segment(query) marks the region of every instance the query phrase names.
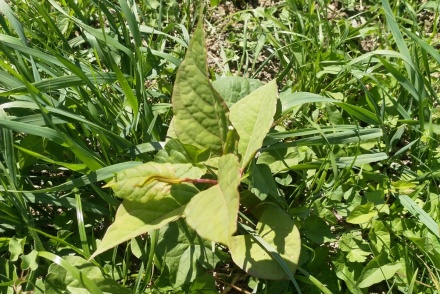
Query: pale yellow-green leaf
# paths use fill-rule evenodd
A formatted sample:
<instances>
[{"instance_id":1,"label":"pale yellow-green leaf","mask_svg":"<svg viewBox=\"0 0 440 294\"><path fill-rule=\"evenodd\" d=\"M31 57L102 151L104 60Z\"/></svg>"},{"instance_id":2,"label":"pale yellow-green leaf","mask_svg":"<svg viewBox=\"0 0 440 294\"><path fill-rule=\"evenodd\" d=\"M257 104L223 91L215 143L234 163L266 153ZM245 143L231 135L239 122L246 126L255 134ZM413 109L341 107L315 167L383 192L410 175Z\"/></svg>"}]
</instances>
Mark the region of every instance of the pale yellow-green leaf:
<instances>
[{"instance_id":1,"label":"pale yellow-green leaf","mask_svg":"<svg viewBox=\"0 0 440 294\"><path fill-rule=\"evenodd\" d=\"M174 86L172 100L174 116L172 124L174 130L169 133L175 135L183 144L191 144L201 149L208 148L218 154L222 155L229 123L227 116L229 111L227 105L220 96L214 89L208 77L205 42L203 30L203 21L200 22L193 35L185 57L178 70Z\"/></svg>"},{"instance_id":2,"label":"pale yellow-green leaf","mask_svg":"<svg viewBox=\"0 0 440 294\"><path fill-rule=\"evenodd\" d=\"M275 80L259 88L233 105L230 110L229 118L233 126L236 130L239 136L238 151L241 156L241 168L245 167L254 156L256 152L262 145L264 139L272 126L274 113L275 114L276 109L277 89L276 81Z\"/></svg>"},{"instance_id":3,"label":"pale yellow-green leaf","mask_svg":"<svg viewBox=\"0 0 440 294\"><path fill-rule=\"evenodd\" d=\"M190 200L199 191L194 187L187 184L178 184L170 186L167 193L162 195L160 199L152 197L147 199L144 203L133 201L124 200L117 211L114 223L108 229L103 239L94 253L91 258L139 235L147 233L154 229L158 229L166 224L179 218L183 213L186 205Z\"/></svg>"},{"instance_id":4,"label":"pale yellow-green leaf","mask_svg":"<svg viewBox=\"0 0 440 294\"><path fill-rule=\"evenodd\" d=\"M205 173L204 169L188 164L176 164L149 162L123 171L117 174L114 179L105 186L112 188L116 196L123 199L144 203L150 200L159 200L169 195L172 183L177 183L184 178L199 178Z\"/></svg>"},{"instance_id":5,"label":"pale yellow-green leaf","mask_svg":"<svg viewBox=\"0 0 440 294\"><path fill-rule=\"evenodd\" d=\"M404 266L400 261L396 261L392 263L387 259L387 254L383 252L371 260L364 268L361 275L358 280L358 288L367 288L373 285L389 279L393 277L397 272L397 271L401 270Z\"/></svg>"},{"instance_id":6,"label":"pale yellow-green leaf","mask_svg":"<svg viewBox=\"0 0 440 294\"><path fill-rule=\"evenodd\" d=\"M373 218L377 216L378 212L374 207L374 203L370 202L366 203L367 204L357 206L349 215L346 220L348 223L355 224L361 224L370 222Z\"/></svg>"},{"instance_id":7,"label":"pale yellow-green leaf","mask_svg":"<svg viewBox=\"0 0 440 294\"><path fill-rule=\"evenodd\" d=\"M229 108L235 103L241 99L248 95L263 85L263 83L259 80L236 76L224 76L226 77L221 77L215 80L212 84L214 88L220 95L225 101Z\"/></svg>"},{"instance_id":8,"label":"pale yellow-green leaf","mask_svg":"<svg viewBox=\"0 0 440 294\"><path fill-rule=\"evenodd\" d=\"M355 262L364 263L367 258L367 257L371 255L371 253L370 252L362 251L364 250L357 248L352 249L354 250L349 251L347 255L346 254L347 259L351 262Z\"/></svg>"},{"instance_id":9,"label":"pale yellow-green leaf","mask_svg":"<svg viewBox=\"0 0 440 294\"><path fill-rule=\"evenodd\" d=\"M202 237L209 240L227 245L230 238L235 232L237 228L236 224L239 205L239 197L238 186L240 183L240 175L238 159L234 155L230 154L219 158L218 167L218 184L208 189L201 192L192 198L185 210L186 220L189 225Z\"/></svg>"},{"instance_id":10,"label":"pale yellow-green leaf","mask_svg":"<svg viewBox=\"0 0 440 294\"><path fill-rule=\"evenodd\" d=\"M411 182L403 180L398 180L400 181L392 182L391 184L391 188L393 192L397 192L403 194L410 194L415 191L416 187L417 187L416 183Z\"/></svg>"},{"instance_id":11,"label":"pale yellow-green leaf","mask_svg":"<svg viewBox=\"0 0 440 294\"><path fill-rule=\"evenodd\" d=\"M301 241L299 232L292 219L289 215L279 208L274 206L269 206L263 213L257 226L257 233L282 257L293 275L297 267L301 249ZM233 261L241 268L253 276L264 279L280 280L287 277L285 272L278 262L273 259L249 234L231 237L230 250Z\"/></svg>"}]
</instances>

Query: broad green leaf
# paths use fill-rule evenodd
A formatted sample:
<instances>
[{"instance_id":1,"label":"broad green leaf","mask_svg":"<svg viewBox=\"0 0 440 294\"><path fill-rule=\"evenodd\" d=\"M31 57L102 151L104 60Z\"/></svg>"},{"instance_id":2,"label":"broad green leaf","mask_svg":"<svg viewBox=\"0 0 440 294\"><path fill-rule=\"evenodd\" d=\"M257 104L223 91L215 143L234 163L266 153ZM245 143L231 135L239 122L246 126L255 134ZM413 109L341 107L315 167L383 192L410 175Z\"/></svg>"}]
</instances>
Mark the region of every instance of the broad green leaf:
<instances>
[{"instance_id":1,"label":"broad green leaf","mask_svg":"<svg viewBox=\"0 0 440 294\"><path fill-rule=\"evenodd\" d=\"M383 281L391 278L395 275L397 271L403 268L405 266L399 261L391 263L388 261L385 252L374 258L367 264L362 273L360 278L358 280L358 288L366 288Z\"/></svg>"},{"instance_id":2,"label":"broad green leaf","mask_svg":"<svg viewBox=\"0 0 440 294\"><path fill-rule=\"evenodd\" d=\"M171 185L164 180L178 180L176 176L175 171L172 165L166 163L164 164L149 162L142 165L129 169L117 174L114 179L104 186L112 188L116 196L123 199L144 203L152 199L158 200L169 195ZM156 178L164 179L162 181L155 180Z\"/></svg>"},{"instance_id":3,"label":"broad green leaf","mask_svg":"<svg viewBox=\"0 0 440 294\"><path fill-rule=\"evenodd\" d=\"M334 239L331 231L327 223L321 218L313 215L306 218L302 226L302 234L309 239L317 244L323 244L324 242L328 242Z\"/></svg>"},{"instance_id":4,"label":"broad green leaf","mask_svg":"<svg viewBox=\"0 0 440 294\"><path fill-rule=\"evenodd\" d=\"M184 184L171 185L167 194L161 192L161 198L152 197L143 202L124 200L122 204L118 209L116 214L114 223L109 227L103 239L94 253L91 258L92 258L118 245L135 237L149 232L155 229L159 229L163 226L170 222L178 219L183 213L186 205L194 195L198 193L197 189L190 185Z\"/></svg>"},{"instance_id":5,"label":"broad green leaf","mask_svg":"<svg viewBox=\"0 0 440 294\"><path fill-rule=\"evenodd\" d=\"M250 183L249 190L254 194L261 200L264 200L270 195L275 198L279 197L278 189L276 183L273 178L271 171L268 165L264 164L252 164L251 166L250 179Z\"/></svg>"},{"instance_id":6,"label":"broad green leaf","mask_svg":"<svg viewBox=\"0 0 440 294\"><path fill-rule=\"evenodd\" d=\"M356 262L361 263L365 262L368 256L372 253L361 250L363 249L356 248L352 250L347 254L347 259L351 262Z\"/></svg>"},{"instance_id":7,"label":"broad green leaf","mask_svg":"<svg viewBox=\"0 0 440 294\"><path fill-rule=\"evenodd\" d=\"M374 203L370 202L366 203L367 204L357 206L349 215L346 220L348 223L357 224L361 224L370 222L373 218L377 216L378 212L374 208Z\"/></svg>"},{"instance_id":8,"label":"broad green leaf","mask_svg":"<svg viewBox=\"0 0 440 294\"><path fill-rule=\"evenodd\" d=\"M292 275L296 270L301 249L301 240L299 232L292 219L289 215L279 208L274 206L268 206L263 213L257 225L257 231L258 235L276 250L287 265ZM233 261L241 268L253 276L264 279L268 279L279 280L287 277L285 271L277 261L273 260L270 254L264 249L249 235L241 235L232 237L230 247L230 251Z\"/></svg>"},{"instance_id":9,"label":"broad green leaf","mask_svg":"<svg viewBox=\"0 0 440 294\"><path fill-rule=\"evenodd\" d=\"M51 294L64 293L90 293L91 288L86 288L77 277L75 277L70 270L56 263L52 263L49 268L48 273L45 279L45 293ZM129 289L122 286L111 278L104 276L98 267L77 256L63 256L64 262L65 262L78 269L79 276L83 279L85 277L96 285L97 288L103 292L100 293L119 293L117 294L132 293Z\"/></svg>"},{"instance_id":10,"label":"broad green leaf","mask_svg":"<svg viewBox=\"0 0 440 294\"><path fill-rule=\"evenodd\" d=\"M166 272L162 271L161 280L170 284L175 288L180 287L185 284L192 284L195 279L207 270L213 270L218 261L220 261L219 255L220 251L212 252L212 243L202 239L190 228L183 221L179 221L171 223L161 228L159 232L159 239L155 249L155 254L159 265L168 267Z\"/></svg>"},{"instance_id":11,"label":"broad green leaf","mask_svg":"<svg viewBox=\"0 0 440 294\"><path fill-rule=\"evenodd\" d=\"M204 173L204 169L195 167L190 164L176 164L149 162L126 170L118 174L113 180L108 183L105 187L111 187L114 191L117 197L130 201L134 201L144 203L150 200L158 201L163 198L168 196L171 188L171 184L175 184L180 182L181 178L200 178Z\"/></svg>"},{"instance_id":12,"label":"broad green leaf","mask_svg":"<svg viewBox=\"0 0 440 294\"><path fill-rule=\"evenodd\" d=\"M23 255L21 257L21 269L25 270L28 269L34 271L38 268L38 264L37 259L38 251L34 250L32 250L29 254Z\"/></svg>"},{"instance_id":13,"label":"broad green leaf","mask_svg":"<svg viewBox=\"0 0 440 294\"><path fill-rule=\"evenodd\" d=\"M225 101L229 108L238 101L263 85L263 83L258 80L235 76L226 76L218 79L212 82L214 88L220 95Z\"/></svg>"},{"instance_id":14,"label":"broad green leaf","mask_svg":"<svg viewBox=\"0 0 440 294\"><path fill-rule=\"evenodd\" d=\"M144 240L139 236L132 239L131 240L129 244L130 244L130 248L131 252L135 257L139 259L146 255L144 244Z\"/></svg>"},{"instance_id":15,"label":"broad green leaf","mask_svg":"<svg viewBox=\"0 0 440 294\"><path fill-rule=\"evenodd\" d=\"M397 180L399 181L391 182L391 189L393 192L397 192L403 194L410 194L414 192L417 187L417 185L416 183L404 180Z\"/></svg>"},{"instance_id":16,"label":"broad green leaf","mask_svg":"<svg viewBox=\"0 0 440 294\"><path fill-rule=\"evenodd\" d=\"M218 184L197 194L190 202L185 209L186 221L200 236L209 240L227 245L231 236L235 233L237 227L236 223L239 206L239 196L238 187L240 183L240 173L238 159L231 154L220 157L218 165Z\"/></svg>"},{"instance_id":17,"label":"broad green leaf","mask_svg":"<svg viewBox=\"0 0 440 294\"><path fill-rule=\"evenodd\" d=\"M262 152L259 156L257 160L258 166L263 164L269 166L272 173L276 173L287 170L291 167L298 165L300 161L304 159L305 155L305 152L301 152L300 148L292 147L293 148L278 149L270 150ZM301 147L304 149L305 147Z\"/></svg>"},{"instance_id":18,"label":"broad green leaf","mask_svg":"<svg viewBox=\"0 0 440 294\"><path fill-rule=\"evenodd\" d=\"M344 120L344 118L341 112L341 111L338 110L336 106L331 104L327 104L326 107L326 111L328 116L329 122L333 125L338 125L343 124Z\"/></svg>"},{"instance_id":19,"label":"broad green leaf","mask_svg":"<svg viewBox=\"0 0 440 294\"><path fill-rule=\"evenodd\" d=\"M166 144L163 150L159 151L155 157L155 162L182 163L188 163L195 164L199 162L204 161L208 159L210 154L209 149L200 149L194 146L186 144L182 144L179 140L175 139L170 139Z\"/></svg>"},{"instance_id":20,"label":"broad green leaf","mask_svg":"<svg viewBox=\"0 0 440 294\"><path fill-rule=\"evenodd\" d=\"M176 136L183 144L191 144L201 149L209 148L214 152L219 154L223 153L223 146L226 140L229 122L227 117L228 109L224 101L214 89L208 77L207 67L205 42L203 30L203 21L200 21L191 41L184 60L177 71L172 100L173 105L174 117L173 125Z\"/></svg>"},{"instance_id":21,"label":"broad green leaf","mask_svg":"<svg viewBox=\"0 0 440 294\"><path fill-rule=\"evenodd\" d=\"M13 261L17 261L19 257L23 252L24 246L26 242L26 240L25 238L21 238L11 237L13 238L9 239L9 244L10 260Z\"/></svg>"},{"instance_id":22,"label":"broad green leaf","mask_svg":"<svg viewBox=\"0 0 440 294\"><path fill-rule=\"evenodd\" d=\"M216 282L214 278L211 274L204 274L204 275L197 277L193 282L189 290L189 293L208 294L217 294L218 290L216 286Z\"/></svg>"},{"instance_id":23,"label":"broad green leaf","mask_svg":"<svg viewBox=\"0 0 440 294\"><path fill-rule=\"evenodd\" d=\"M244 168L254 156L256 152L262 145L264 139L272 126L274 114L276 110L277 90L276 80L273 81L259 88L233 105L231 108L229 117L233 126L236 130L239 136L238 151L241 156L241 167Z\"/></svg>"},{"instance_id":24,"label":"broad green leaf","mask_svg":"<svg viewBox=\"0 0 440 294\"><path fill-rule=\"evenodd\" d=\"M382 221L378 220L374 220L370 231L368 235L373 248L377 254L381 252L383 248L391 248L391 238L389 230L387 228Z\"/></svg>"},{"instance_id":25,"label":"broad green leaf","mask_svg":"<svg viewBox=\"0 0 440 294\"><path fill-rule=\"evenodd\" d=\"M62 282L67 281L79 287L73 290L74 293L93 293L100 294L104 292L96 285L95 281L92 281L93 275L89 278L87 273L82 272L81 270L75 267L76 263L74 260L77 259L84 261L82 258L71 256L66 257L69 261L59 256L47 251L39 251L38 256L50 260L56 268L54 275L55 281L53 284L49 284L54 280L50 280L50 268L46 277L45 292L51 294L51 293L56 294L60 293L60 290L68 290L63 292L71 293L72 289L68 289L66 284Z\"/></svg>"},{"instance_id":26,"label":"broad green leaf","mask_svg":"<svg viewBox=\"0 0 440 294\"><path fill-rule=\"evenodd\" d=\"M346 258L351 262L356 262L363 263L371 253L368 243L365 242L359 232L355 232L351 233L344 233L340 238L338 244L341 250L346 254Z\"/></svg>"},{"instance_id":27,"label":"broad green leaf","mask_svg":"<svg viewBox=\"0 0 440 294\"><path fill-rule=\"evenodd\" d=\"M338 278L344 281L346 285L349 290L349 293L362 294L362 290L357 286L357 282L363 268L363 265L359 263L351 263L347 262L342 256L346 253L338 252L341 254L338 254L333 262L336 268L336 274Z\"/></svg>"}]
</instances>

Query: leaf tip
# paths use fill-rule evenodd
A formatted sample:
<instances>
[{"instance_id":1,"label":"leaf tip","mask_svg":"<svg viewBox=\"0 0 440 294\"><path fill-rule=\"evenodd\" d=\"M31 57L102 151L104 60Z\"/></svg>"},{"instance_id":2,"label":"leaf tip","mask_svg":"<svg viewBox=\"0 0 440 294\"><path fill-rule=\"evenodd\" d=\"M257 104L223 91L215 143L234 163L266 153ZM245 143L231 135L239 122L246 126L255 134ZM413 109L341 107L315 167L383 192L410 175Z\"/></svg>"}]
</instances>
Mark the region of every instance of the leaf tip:
<instances>
[{"instance_id":1,"label":"leaf tip","mask_svg":"<svg viewBox=\"0 0 440 294\"><path fill-rule=\"evenodd\" d=\"M115 186L116 182L113 180L112 180L103 186L101 187L104 188L113 188Z\"/></svg>"}]
</instances>

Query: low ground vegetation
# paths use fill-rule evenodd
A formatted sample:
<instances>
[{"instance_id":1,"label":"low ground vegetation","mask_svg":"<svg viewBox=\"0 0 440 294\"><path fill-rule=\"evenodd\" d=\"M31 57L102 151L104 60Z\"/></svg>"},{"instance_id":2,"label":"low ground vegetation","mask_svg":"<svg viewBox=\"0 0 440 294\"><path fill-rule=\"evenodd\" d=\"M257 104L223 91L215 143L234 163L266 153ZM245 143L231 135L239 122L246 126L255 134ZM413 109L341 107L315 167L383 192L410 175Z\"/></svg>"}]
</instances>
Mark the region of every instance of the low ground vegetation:
<instances>
[{"instance_id":1,"label":"low ground vegetation","mask_svg":"<svg viewBox=\"0 0 440 294\"><path fill-rule=\"evenodd\" d=\"M439 4L434 1L292 1L178 1L174 0L132 1L128 0L38 1L0 1L0 293L439 293L440 287L439 170L440 166L439 45Z\"/></svg>"}]
</instances>

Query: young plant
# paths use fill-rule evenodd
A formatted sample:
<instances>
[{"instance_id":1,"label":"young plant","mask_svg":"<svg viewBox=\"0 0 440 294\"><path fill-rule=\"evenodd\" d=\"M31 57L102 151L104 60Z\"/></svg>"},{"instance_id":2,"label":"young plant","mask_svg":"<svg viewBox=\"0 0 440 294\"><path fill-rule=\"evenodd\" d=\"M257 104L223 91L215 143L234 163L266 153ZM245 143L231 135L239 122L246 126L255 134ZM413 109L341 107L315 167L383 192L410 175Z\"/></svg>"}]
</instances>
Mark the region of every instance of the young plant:
<instances>
[{"instance_id":1,"label":"young plant","mask_svg":"<svg viewBox=\"0 0 440 294\"><path fill-rule=\"evenodd\" d=\"M240 267L254 276L266 279L292 278L297 266L301 247L299 232L292 219L284 210L281 199L261 201L255 206L245 207L253 214L248 216L242 213L240 207L245 209L239 195L246 194L250 178L255 177L254 173L261 172L255 162L255 157L272 125L277 106L277 86L275 80L263 86L256 81L237 77L217 80L215 84L211 83L208 76L204 36L201 20L191 41L184 60L177 73L172 99L174 115L168 134L170 138L164 149L157 154L155 160L118 173L106 186L112 188L116 196L123 199L114 222L108 229L92 258L126 241L161 228L171 222L184 218L188 226L185 230L194 230L202 238L228 247L234 261ZM251 219L258 219L258 225L253 225ZM222 92L227 101L222 98L218 92Z\"/></svg>"}]
</instances>

